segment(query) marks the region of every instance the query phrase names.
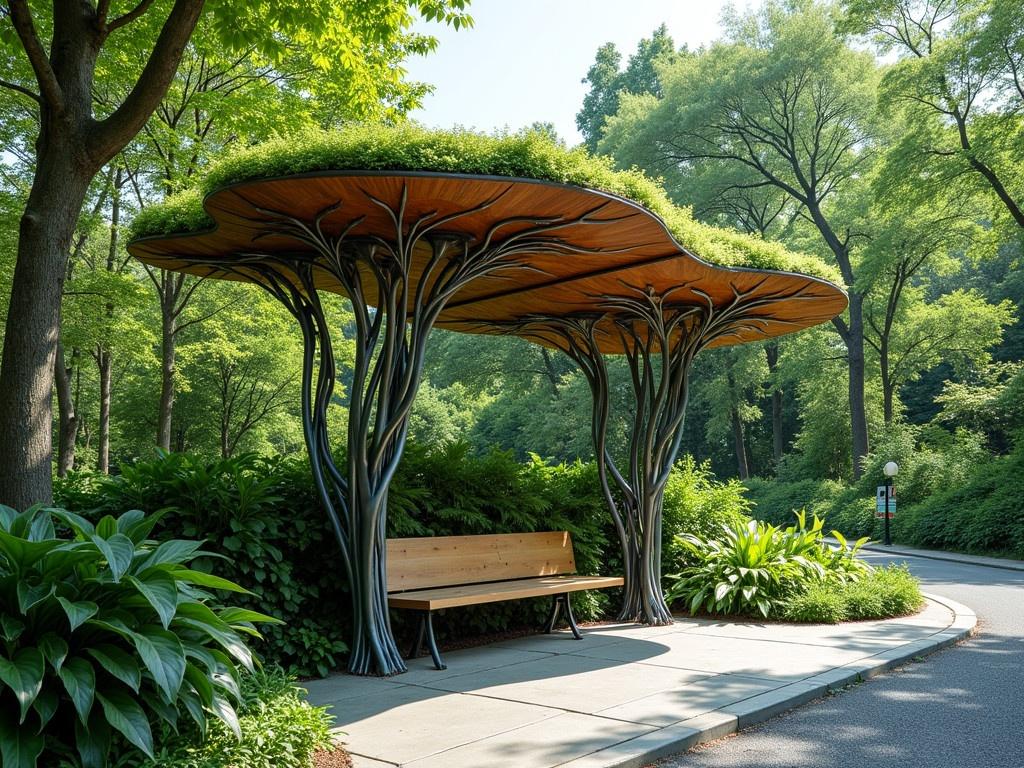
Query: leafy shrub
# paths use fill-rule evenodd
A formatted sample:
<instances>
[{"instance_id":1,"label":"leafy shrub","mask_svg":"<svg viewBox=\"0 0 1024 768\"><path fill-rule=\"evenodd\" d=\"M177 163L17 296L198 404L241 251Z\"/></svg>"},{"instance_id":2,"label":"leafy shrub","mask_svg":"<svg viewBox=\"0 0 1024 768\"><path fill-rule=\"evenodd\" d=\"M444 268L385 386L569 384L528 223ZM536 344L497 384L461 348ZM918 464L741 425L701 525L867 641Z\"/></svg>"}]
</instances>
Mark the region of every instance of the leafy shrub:
<instances>
[{"instance_id":1,"label":"leafy shrub","mask_svg":"<svg viewBox=\"0 0 1024 768\"><path fill-rule=\"evenodd\" d=\"M1021 506L1021 478L1024 474L1024 441L1020 441L1009 455L993 458L974 467L968 479L961 483L949 485L917 506L899 512L894 520L899 539L915 545L967 552L991 552L1024 559L1024 517Z\"/></svg>"},{"instance_id":2,"label":"leafy shrub","mask_svg":"<svg viewBox=\"0 0 1024 768\"><path fill-rule=\"evenodd\" d=\"M297 676L323 675L343 665L351 613L335 540L315 494L306 458L265 458L252 455L212 461L181 454L167 454L123 468L121 476L105 479L83 474L57 484L58 499L72 501L91 518L128 505L162 513L159 531L163 535L200 537L217 543L231 559L223 564L222 572L254 594L240 596L240 605L271 612L286 623L269 627L257 647L261 654ZM525 464L498 450L476 457L465 442L430 448L409 443L389 495L388 536L456 535L563 529L572 532L579 569L597 573L616 555L607 552L610 528L592 464L548 465L538 459ZM542 623L549 604L540 599L465 608L449 623L446 616L435 622L439 636L501 631L509 627ZM610 597L590 593L573 600L580 619L597 617ZM405 632L407 616L395 613L395 632Z\"/></svg>"},{"instance_id":3,"label":"leafy shrub","mask_svg":"<svg viewBox=\"0 0 1024 768\"><path fill-rule=\"evenodd\" d=\"M842 592L845 600L848 619L875 619L906 615L919 610L923 603L918 581L905 565L891 565L885 568L876 569L869 575L859 582L843 585Z\"/></svg>"},{"instance_id":4,"label":"leafy shrub","mask_svg":"<svg viewBox=\"0 0 1024 768\"><path fill-rule=\"evenodd\" d=\"M803 593L791 597L785 607L783 614L788 621L834 623L847 620L870 619L880 619L911 614L919 609L923 602L918 583L905 566L892 565L885 568L875 569L858 580L844 583L824 582L812 585Z\"/></svg>"},{"instance_id":5,"label":"leafy shrub","mask_svg":"<svg viewBox=\"0 0 1024 768\"><path fill-rule=\"evenodd\" d=\"M332 749L329 729L333 717L327 714L325 709L309 706L291 678L279 669L267 671L259 670L242 678L241 703L238 712L240 739L221 723L211 723L203 735L192 725L177 732L166 725L158 736L154 759L138 762L139 768L309 768L314 751Z\"/></svg>"},{"instance_id":6,"label":"leafy shrub","mask_svg":"<svg viewBox=\"0 0 1024 768\"><path fill-rule=\"evenodd\" d=\"M918 546L964 552L987 553L1024 558L1024 518L1020 511L1020 478L1024 471L1024 441L1019 441L1007 456L992 456L983 448L981 435L962 429L952 432L936 427L921 428L896 424L880 434L868 460L864 476L856 484L847 486L831 481L770 481L757 479L746 481L756 517L780 525L788 509L805 503L809 512L827 518L832 524L854 536L881 537L884 521L875 517L874 491L882 481L881 464L893 457L901 466L896 480L898 508L891 525L893 540Z\"/></svg>"},{"instance_id":7,"label":"leafy shrub","mask_svg":"<svg viewBox=\"0 0 1024 768\"><path fill-rule=\"evenodd\" d=\"M806 592L792 596L785 605L782 615L788 620L798 622L823 623L838 623L847 619L846 600L841 592L842 586L825 583L811 584Z\"/></svg>"},{"instance_id":8,"label":"leafy shrub","mask_svg":"<svg viewBox=\"0 0 1024 768\"><path fill-rule=\"evenodd\" d=\"M267 627L255 647L262 656L298 676L323 675L342 666L349 627L348 590L337 562L337 544L315 495L307 460L246 456L210 461L182 454L167 454L122 467L122 475L109 478L79 473L56 483L55 496L91 519L128 507L162 513L157 531L162 536L207 539L230 558L217 565L220 573L253 593L238 595L239 606L271 613L286 623ZM466 442L427 447L410 441L389 493L388 535L392 537L481 534L564 529L572 534L579 572L614 574L622 572L617 540L600 490L595 463L550 464L536 457L525 463L500 450L475 455ZM745 521L749 505L738 482L716 482L707 466L684 459L674 469L666 491L663 517L666 563L674 560L676 534L704 534ZM542 624L550 604L545 598L469 607L436 617L436 629L442 640L458 635L497 632L513 627ZM574 609L581 620L598 618L617 597L610 590L573 595ZM407 631L407 614L396 611L393 624L398 635Z\"/></svg>"},{"instance_id":9,"label":"leafy shrub","mask_svg":"<svg viewBox=\"0 0 1024 768\"><path fill-rule=\"evenodd\" d=\"M838 532L832 531L841 544L830 547L823 539L823 520L815 517L811 526L807 528L805 514L798 513L797 524L784 529L756 520L724 528L721 538L715 539L688 534L678 537L684 553L683 568L678 575L670 577L673 582L665 596L670 602L683 601L692 613L702 609L711 613L730 614L749 614L757 612L764 616L779 614L792 596L805 592L813 583L830 581L840 583L857 580L871 569L867 564L856 558L856 552L866 541L860 540L850 547Z\"/></svg>"},{"instance_id":10,"label":"leafy shrub","mask_svg":"<svg viewBox=\"0 0 1024 768\"><path fill-rule=\"evenodd\" d=\"M581 463L550 465L536 457L525 463L517 461L511 452L495 450L476 456L467 442L430 447L409 443L389 495L388 536L469 535L568 529L572 537L579 572L609 573L619 566L617 549L593 464ZM434 618L437 631L442 639L465 634L500 632L510 627L542 625L550 600L539 598L467 607ZM594 592L574 596L573 606L579 620L593 619L601 615L610 595ZM404 631L409 616L403 612L395 613L395 631Z\"/></svg>"},{"instance_id":11,"label":"leafy shrub","mask_svg":"<svg viewBox=\"0 0 1024 768\"><path fill-rule=\"evenodd\" d=\"M184 712L202 729L211 715L237 734L238 665L252 671L253 661L242 635L256 633L251 622L269 621L268 616L238 608L214 608L209 589L241 591L234 583L190 567L206 554L200 550L201 542L176 539L157 543L147 538L158 518L134 510L115 518L106 515L95 525L65 510L34 507L21 513L0 505L0 629L5 647L0 663L0 743L4 766L35 766L40 759L49 766L59 759L79 760L83 766L106 766L111 745L123 740L150 756L153 752L152 724L160 721L174 728ZM71 536L57 536L57 526L71 530Z\"/></svg>"},{"instance_id":12,"label":"leafy shrub","mask_svg":"<svg viewBox=\"0 0 1024 768\"><path fill-rule=\"evenodd\" d=\"M709 461L698 465L690 456L684 456L674 467L665 490L663 516L663 536L665 540L667 553L671 553L676 535L684 534L709 536L721 530L724 525L730 527L747 522L748 514L753 504L745 495L746 489L740 482L734 479L723 481L717 480L711 470Z\"/></svg>"},{"instance_id":13,"label":"leafy shrub","mask_svg":"<svg viewBox=\"0 0 1024 768\"><path fill-rule=\"evenodd\" d=\"M806 479L788 482L755 478L742 481L753 508L752 513L757 519L766 521L774 525L786 525L796 511L803 509L831 520L830 510L823 507L844 487L835 481Z\"/></svg>"},{"instance_id":14,"label":"leafy shrub","mask_svg":"<svg viewBox=\"0 0 1024 768\"><path fill-rule=\"evenodd\" d=\"M859 493L855 487L847 489L832 500L832 510L830 520L853 536L877 537L881 530L882 521L875 517L876 509L874 486L870 494Z\"/></svg>"},{"instance_id":15,"label":"leafy shrub","mask_svg":"<svg viewBox=\"0 0 1024 768\"><path fill-rule=\"evenodd\" d=\"M331 569L330 564L337 561L337 545L316 498L307 462L302 458L288 459L260 457L252 454L208 461L196 456L172 453L121 467L121 474L107 479L81 473L57 484L54 497L92 519L119 509L136 508L161 515L157 532L164 537L200 538L217 544L218 551L229 557L217 567L222 574L252 593L239 595L239 606L272 613L284 622L267 628L256 650L297 675L325 674L340 665L346 647L347 627L339 618L346 598L340 572Z\"/></svg>"}]
</instances>

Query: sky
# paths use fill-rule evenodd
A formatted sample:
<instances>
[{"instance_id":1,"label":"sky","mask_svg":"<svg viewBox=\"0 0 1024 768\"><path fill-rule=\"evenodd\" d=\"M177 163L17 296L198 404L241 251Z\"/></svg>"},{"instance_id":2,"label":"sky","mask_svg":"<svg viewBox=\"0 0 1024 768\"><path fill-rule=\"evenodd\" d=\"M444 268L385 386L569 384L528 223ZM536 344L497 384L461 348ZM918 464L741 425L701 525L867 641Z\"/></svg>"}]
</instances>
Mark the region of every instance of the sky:
<instances>
[{"instance_id":1,"label":"sky","mask_svg":"<svg viewBox=\"0 0 1024 768\"><path fill-rule=\"evenodd\" d=\"M665 23L677 46L698 47L718 38L720 13L728 4L726 0L473 0L469 9L476 25L459 31L434 24L418 27L435 35L441 43L432 55L411 59L407 64L410 79L433 83L436 92L426 97L423 108L412 113L413 118L431 127L449 128L457 125L489 132L504 127L516 129L538 122L553 122L560 136L572 144L582 141L574 122L587 88L582 82L601 44L614 42L625 60L642 37L648 37L659 24ZM738 0L733 4L742 9L751 3Z\"/></svg>"}]
</instances>

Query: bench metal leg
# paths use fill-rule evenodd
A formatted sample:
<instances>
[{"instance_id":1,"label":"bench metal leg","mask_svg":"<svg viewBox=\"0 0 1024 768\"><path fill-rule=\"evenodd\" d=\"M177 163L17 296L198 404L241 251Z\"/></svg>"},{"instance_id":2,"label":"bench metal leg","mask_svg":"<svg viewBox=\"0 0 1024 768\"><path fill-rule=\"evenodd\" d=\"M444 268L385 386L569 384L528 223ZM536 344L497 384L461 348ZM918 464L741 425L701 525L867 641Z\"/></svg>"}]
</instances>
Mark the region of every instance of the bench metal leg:
<instances>
[{"instance_id":1,"label":"bench metal leg","mask_svg":"<svg viewBox=\"0 0 1024 768\"><path fill-rule=\"evenodd\" d=\"M409 655L409 659L415 659L419 657L423 642L426 626L426 612L418 612L418 616L417 627L415 631L413 643Z\"/></svg>"},{"instance_id":2,"label":"bench metal leg","mask_svg":"<svg viewBox=\"0 0 1024 768\"><path fill-rule=\"evenodd\" d=\"M444 670L448 667L443 661L437 646L432 623L432 611L418 611L419 617L414 639L409 658L414 659L419 657L425 637L427 646L435 666L439 670Z\"/></svg>"},{"instance_id":3,"label":"bench metal leg","mask_svg":"<svg viewBox=\"0 0 1024 768\"><path fill-rule=\"evenodd\" d=\"M570 628L575 639L579 640L583 639L575 620L572 610L569 593L566 593L553 596L552 605L550 613L545 626L545 633L550 634L552 631L556 622L562 606L564 605L566 612L566 617Z\"/></svg>"},{"instance_id":4,"label":"bench metal leg","mask_svg":"<svg viewBox=\"0 0 1024 768\"><path fill-rule=\"evenodd\" d=\"M432 622L432 613L429 611L425 611L425 623L428 648L434 663L437 670L446 670L448 666L444 663L437 647Z\"/></svg>"},{"instance_id":5,"label":"bench metal leg","mask_svg":"<svg viewBox=\"0 0 1024 768\"><path fill-rule=\"evenodd\" d=\"M544 630L546 634L550 634L552 631L559 615L561 604L561 594L553 596L551 608L548 618L546 621Z\"/></svg>"},{"instance_id":6,"label":"bench metal leg","mask_svg":"<svg viewBox=\"0 0 1024 768\"><path fill-rule=\"evenodd\" d=\"M570 596L567 592L563 597L563 601L566 609L566 613L569 625L573 635L576 640L581 640L583 639L575 620L571 605Z\"/></svg>"}]
</instances>

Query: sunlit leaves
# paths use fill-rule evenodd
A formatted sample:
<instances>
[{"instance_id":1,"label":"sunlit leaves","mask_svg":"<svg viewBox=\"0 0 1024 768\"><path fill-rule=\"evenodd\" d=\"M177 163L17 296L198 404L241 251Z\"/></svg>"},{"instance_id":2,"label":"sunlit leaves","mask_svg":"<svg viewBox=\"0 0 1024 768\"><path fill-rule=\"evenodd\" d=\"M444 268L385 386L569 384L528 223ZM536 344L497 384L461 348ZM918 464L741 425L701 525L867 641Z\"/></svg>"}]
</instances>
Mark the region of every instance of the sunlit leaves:
<instances>
[{"instance_id":1,"label":"sunlit leaves","mask_svg":"<svg viewBox=\"0 0 1024 768\"><path fill-rule=\"evenodd\" d=\"M71 513L34 507L21 513L0 506L0 581L31 585L28 590L9 589L0 596L0 614L6 642L0 657L0 695L10 698L3 711L18 714L17 723L0 722L0 739L5 765L34 766L39 756L34 736L55 718L67 728L48 732L54 758L76 752L84 765L105 766L111 728L140 750L152 756L153 724L161 720L174 726L180 704L202 725L207 717L220 718L232 728L238 723L234 710L239 694L238 674L227 652L251 671L252 659L243 637L258 636L254 624L275 620L251 611L212 610L206 603L211 593L193 586L205 580L189 565L204 555L197 542L171 540L158 545L145 538L151 524L139 511L101 518L95 526ZM197 687L209 693L201 702L188 698ZM58 539L54 522L73 536ZM212 590L225 585L212 577L205 579ZM184 685L187 665L190 669L188 686Z\"/></svg>"}]
</instances>

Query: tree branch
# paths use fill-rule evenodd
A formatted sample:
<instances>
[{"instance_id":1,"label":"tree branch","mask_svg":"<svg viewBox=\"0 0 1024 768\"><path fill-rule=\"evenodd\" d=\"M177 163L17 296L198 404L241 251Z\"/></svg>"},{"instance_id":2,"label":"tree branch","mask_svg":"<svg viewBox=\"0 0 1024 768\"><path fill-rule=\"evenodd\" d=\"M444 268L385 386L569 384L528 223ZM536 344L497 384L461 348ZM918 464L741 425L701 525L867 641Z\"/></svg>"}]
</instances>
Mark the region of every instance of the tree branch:
<instances>
[{"instance_id":1,"label":"tree branch","mask_svg":"<svg viewBox=\"0 0 1024 768\"><path fill-rule=\"evenodd\" d=\"M111 32L130 23L144 14L152 4L153 0L141 0L132 10L113 20L106 27L107 31Z\"/></svg>"},{"instance_id":2,"label":"tree branch","mask_svg":"<svg viewBox=\"0 0 1024 768\"><path fill-rule=\"evenodd\" d=\"M103 158L113 156L140 131L164 97L175 75L184 50L194 30L204 6L204 0L176 0L142 72L131 91L119 107L106 118L98 123L92 133L92 150Z\"/></svg>"},{"instance_id":3,"label":"tree branch","mask_svg":"<svg viewBox=\"0 0 1024 768\"><path fill-rule=\"evenodd\" d=\"M62 112L64 107L63 93L46 53L37 35L30 11L25 0L8 0L8 6L10 17L40 86L41 104L44 103L55 111Z\"/></svg>"},{"instance_id":4,"label":"tree branch","mask_svg":"<svg viewBox=\"0 0 1024 768\"><path fill-rule=\"evenodd\" d=\"M0 86L11 90L26 96L34 100L38 104L42 104L42 99L40 95L30 89L15 83L6 80L0 79Z\"/></svg>"}]
</instances>

